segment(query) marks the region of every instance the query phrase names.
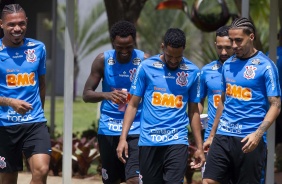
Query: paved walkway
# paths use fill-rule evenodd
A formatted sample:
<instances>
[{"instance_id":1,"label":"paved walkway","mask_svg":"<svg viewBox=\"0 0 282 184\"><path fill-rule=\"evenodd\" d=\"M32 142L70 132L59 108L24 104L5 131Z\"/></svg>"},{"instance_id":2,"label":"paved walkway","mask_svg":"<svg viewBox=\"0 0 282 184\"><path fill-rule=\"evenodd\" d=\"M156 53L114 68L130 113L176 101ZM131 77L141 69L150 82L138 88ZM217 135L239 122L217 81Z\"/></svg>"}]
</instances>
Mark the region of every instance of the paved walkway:
<instances>
[{"instance_id":1,"label":"paved walkway","mask_svg":"<svg viewBox=\"0 0 282 184\"><path fill-rule=\"evenodd\" d=\"M72 178L72 183L70 184L103 184L101 178L102 177L96 176L93 177L84 179L78 179ZM31 175L30 173L22 172L23 173L19 173L18 180L18 184L29 184L29 183L31 179ZM47 183L48 184L63 184L62 177L54 176L48 176ZM282 184L282 172L278 173L275 173L275 184Z\"/></svg>"},{"instance_id":2,"label":"paved walkway","mask_svg":"<svg viewBox=\"0 0 282 184\"><path fill-rule=\"evenodd\" d=\"M97 176L93 176L95 177L92 177L84 179L78 179L72 178L72 184L103 184L102 181L101 177ZM20 172L18 176L18 183L16 184L29 184L31 179L31 174L26 172ZM63 182L63 178L59 176L48 176L47 180L47 184L62 184Z\"/></svg>"}]
</instances>

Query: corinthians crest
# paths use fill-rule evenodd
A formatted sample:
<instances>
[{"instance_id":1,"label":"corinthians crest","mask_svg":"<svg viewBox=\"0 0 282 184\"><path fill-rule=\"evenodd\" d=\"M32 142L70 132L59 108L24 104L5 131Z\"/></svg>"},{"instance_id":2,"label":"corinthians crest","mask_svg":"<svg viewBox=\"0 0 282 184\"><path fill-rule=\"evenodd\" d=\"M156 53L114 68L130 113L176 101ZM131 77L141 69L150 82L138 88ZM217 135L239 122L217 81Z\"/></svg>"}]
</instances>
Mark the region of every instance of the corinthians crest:
<instances>
[{"instance_id":1,"label":"corinthians crest","mask_svg":"<svg viewBox=\"0 0 282 184\"><path fill-rule=\"evenodd\" d=\"M254 79L255 75L255 71L257 68L251 65L252 66L247 66L245 67L246 69L244 73L244 78L249 79Z\"/></svg>"},{"instance_id":2,"label":"corinthians crest","mask_svg":"<svg viewBox=\"0 0 282 184\"><path fill-rule=\"evenodd\" d=\"M184 72L183 70L182 72L178 72L177 75L178 76L176 80L176 83L182 87L182 86L186 86L188 82L188 78L187 78L189 74Z\"/></svg>"},{"instance_id":3,"label":"corinthians crest","mask_svg":"<svg viewBox=\"0 0 282 184\"><path fill-rule=\"evenodd\" d=\"M23 52L26 54L26 58L27 62L31 62L31 63L35 62L37 58L35 54L35 50L33 49L27 49L27 50Z\"/></svg>"}]
</instances>

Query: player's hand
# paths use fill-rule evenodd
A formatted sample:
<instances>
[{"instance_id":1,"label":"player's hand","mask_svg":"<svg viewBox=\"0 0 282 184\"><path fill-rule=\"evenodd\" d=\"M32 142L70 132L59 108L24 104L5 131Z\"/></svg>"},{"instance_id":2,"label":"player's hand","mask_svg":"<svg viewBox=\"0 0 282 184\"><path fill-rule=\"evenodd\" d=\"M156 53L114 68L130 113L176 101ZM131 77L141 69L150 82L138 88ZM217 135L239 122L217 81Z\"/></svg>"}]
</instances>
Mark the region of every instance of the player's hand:
<instances>
[{"instance_id":1,"label":"player's hand","mask_svg":"<svg viewBox=\"0 0 282 184\"><path fill-rule=\"evenodd\" d=\"M252 133L248 135L243 139L241 140L242 144L244 142L246 142L244 146L243 145L242 150L244 153L248 153L252 151L256 148L259 143L261 139L261 138L259 135L258 137L255 131L254 133Z\"/></svg>"},{"instance_id":2,"label":"player's hand","mask_svg":"<svg viewBox=\"0 0 282 184\"><path fill-rule=\"evenodd\" d=\"M117 104L121 104L126 103L128 94L128 92L120 90L115 90L111 92L110 95L109 99L113 101L113 102Z\"/></svg>"},{"instance_id":3,"label":"player's hand","mask_svg":"<svg viewBox=\"0 0 282 184\"><path fill-rule=\"evenodd\" d=\"M204 141L203 148L204 150L208 150L209 148L212 143L213 139L214 138L209 136L205 142Z\"/></svg>"},{"instance_id":4,"label":"player's hand","mask_svg":"<svg viewBox=\"0 0 282 184\"><path fill-rule=\"evenodd\" d=\"M117 156L120 161L124 163L126 163L126 159L127 157L128 159L128 144L126 140L124 139L120 139L118 146L116 150L117 152ZM125 158L123 157L123 152L124 154L124 155L126 158Z\"/></svg>"},{"instance_id":5,"label":"player's hand","mask_svg":"<svg viewBox=\"0 0 282 184\"><path fill-rule=\"evenodd\" d=\"M202 149L197 149L194 154L193 159L192 157L192 162L190 164L191 168L194 169L198 169L202 167L205 162L205 157L204 153Z\"/></svg>"},{"instance_id":6,"label":"player's hand","mask_svg":"<svg viewBox=\"0 0 282 184\"><path fill-rule=\"evenodd\" d=\"M22 115L26 114L29 111L33 109L31 104L22 100L16 99L11 98L9 105L10 106L18 113Z\"/></svg>"}]
</instances>

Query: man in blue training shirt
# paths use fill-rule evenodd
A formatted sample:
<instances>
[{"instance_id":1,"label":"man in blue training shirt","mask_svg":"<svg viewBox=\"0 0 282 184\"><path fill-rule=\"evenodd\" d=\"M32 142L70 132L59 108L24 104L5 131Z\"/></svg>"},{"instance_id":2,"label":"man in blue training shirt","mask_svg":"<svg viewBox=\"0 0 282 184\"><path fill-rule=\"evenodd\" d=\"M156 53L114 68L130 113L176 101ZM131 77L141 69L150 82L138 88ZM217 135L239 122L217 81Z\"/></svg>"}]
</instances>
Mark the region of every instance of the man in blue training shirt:
<instances>
[{"instance_id":1,"label":"man in blue training shirt","mask_svg":"<svg viewBox=\"0 0 282 184\"><path fill-rule=\"evenodd\" d=\"M281 28L278 34L279 46L277 48L277 66L279 75L279 79L280 87L282 86L282 30ZM282 143L282 133L281 135L282 129L282 113L280 113L276 120L275 135L275 145Z\"/></svg>"},{"instance_id":2,"label":"man in blue training shirt","mask_svg":"<svg viewBox=\"0 0 282 184\"><path fill-rule=\"evenodd\" d=\"M228 58L234 54L228 35L229 26L221 26L216 32L216 42L215 40L216 51L218 55L218 60L213 61L202 68L201 73L200 81L201 81L200 93L201 103L199 103L199 110L202 114L205 100L206 96L208 99L208 110L207 108L208 116L208 124L205 130L204 137L204 141L207 139L211 131L215 116L217 107L220 100L221 94L221 81L222 65Z\"/></svg>"},{"instance_id":3,"label":"man in blue training shirt","mask_svg":"<svg viewBox=\"0 0 282 184\"><path fill-rule=\"evenodd\" d=\"M203 165L205 158L203 153L201 133L200 119L198 107L199 100L199 91L200 83L199 78L200 72L197 66L187 59L183 57L186 41L185 33L181 30L176 28L169 28L164 37L164 42L161 46L163 53L154 56L141 63L136 72L136 75L130 90L132 97L125 112L124 121L122 132L117 150L118 157L121 161L126 162L123 153L128 157L128 146L126 140L127 135L136 114L138 105L142 98L143 104L143 108L140 121L141 128L139 141L140 183L150 184L163 183L183 183L184 175L187 166L188 152L188 135L187 126L190 121L193 132L197 148L192 165L193 168L199 168ZM188 116L186 112L187 107L188 103Z\"/></svg>"},{"instance_id":4,"label":"man in blue training shirt","mask_svg":"<svg viewBox=\"0 0 282 184\"><path fill-rule=\"evenodd\" d=\"M221 100L219 104L211 133L204 145L204 147L210 146L203 176L203 184L215 184L226 183L230 180L234 183L247 183L260 184L266 164L266 131L275 120L280 112L281 104L281 93L279 84L277 67L266 55L256 49L253 44L255 37L255 29L253 23L246 18L238 18L233 21L229 30L229 35L235 55L228 59L224 64L222 70L222 91Z\"/></svg>"},{"instance_id":5,"label":"man in blue training shirt","mask_svg":"<svg viewBox=\"0 0 282 184\"><path fill-rule=\"evenodd\" d=\"M119 107L119 105L125 106L130 96L127 91L129 91L137 67L148 55L142 51L135 49L136 30L134 25L127 21L119 21L112 26L110 36L114 49L103 52L98 55L93 62L90 74L86 82L83 93L83 98L85 102L90 102L94 103L102 101L101 108L100 107L101 114L99 122L98 135L98 140L100 153L102 164L102 175L103 183L110 184L116 184L125 181L129 184L138 184L139 164L138 140L140 132L140 116L142 104L138 104L138 112L130 129L129 135L127 139L130 145L130 155L125 165L117 159L116 150L122 128L124 113ZM102 79L102 92L95 91Z\"/></svg>"},{"instance_id":6,"label":"man in blue training shirt","mask_svg":"<svg viewBox=\"0 0 282 184\"><path fill-rule=\"evenodd\" d=\"M29 38L24 38L27 28L27 18L25 12L21 6L17 4L10 4L3 7L0 24L5 36L0 41L0 57L1 61L0 70L1 75L0 82L0 174L0 183L17 184L18 171L22 171L23 167L23 162L22 153L26 157L30 167L32 175L31 183L46 183L49 167L51 147L50 137L46 123L47 121L44 115L45 87L46 59L46 53L45 46L42 42Z\"/></svg>"}]
</instances>

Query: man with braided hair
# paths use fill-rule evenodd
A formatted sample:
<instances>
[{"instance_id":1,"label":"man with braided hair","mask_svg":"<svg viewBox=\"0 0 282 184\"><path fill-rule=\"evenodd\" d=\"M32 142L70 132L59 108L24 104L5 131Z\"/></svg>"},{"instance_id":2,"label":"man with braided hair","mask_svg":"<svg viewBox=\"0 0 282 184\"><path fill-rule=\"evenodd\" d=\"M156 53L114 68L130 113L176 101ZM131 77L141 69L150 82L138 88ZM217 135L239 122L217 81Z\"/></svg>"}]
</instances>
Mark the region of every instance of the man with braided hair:
<instances>
[{"instance_id":1,"label":"man with braided hair","mask_svg":"<svg viewBox=\"0 0 282 184\"><path fill-rule=\"evenodd\" d=\"M221 100L218 106L212 130L207 140L204 144L204 148L210 146L203 176L203 184L223 184L230 180L234 183L243 184L247 183L260 184L264 174L266 163L266 132L275 120L280 112L281 104L280 96L281 92L278 77L278 72L274 63L264 54L256 49L253 44L255 37L255 29L253 23L246 18L238 18L233 21L229 30L229 36L235 55L231 56L224 64L222 70L222 91Z\"/></svg>"},{"instance_id":2,"label":"man with braided hair","mask_svg":"<svg viewBox=\"0 0 282 184\"><path fill-rule=\"evenodd\" d=\"M24 37L27 29L27 18L25 12L21 6L17 4L10 4L3 8L0 21L0 25L3 30L4 35L0 42L0 60L1 58L0 72L2 76L0 79L0 167L0 184L17 184L18 171L23 169L22 153L26 156L32 175L31 183L36 183L41 184L46 183L49 167L51 147L50 138L46 124L46 119L44 115L45 88L46 56L45 45L41 42L33 39Z\"/></svg>"},{"instance_id":3,"label":"man with braided hair","mask_svg":"<svg viewBox=\"0 0 282 184\"><path fill-rule=\"evenodd\" d=\"M149 184L182 184L187 166L188 152L188 133L187 126L190 122L197 149L194 156L194 160L191 164L192 168L200 168L203 164L205 160L202 144L200 118L198 106L198 102L200 102L199 94L200 80L200 71L197 66L183 56L184 51L186 44L186 37L184 32L177 28L169 28L164 37L164 41L161 45L163 52L148 59L141 63L137 70L135 78L131 86L130 91L133 95L129 103L125 113L123 126L117 151L118 156L121 161L125 162L125 159L128 154L128 147L126 138L136 114L138 105L142 98L143 104L143 108L140 121L141 128L139 141L140 159L140 183Z\"/></svg>"},{"instance_id":4,"label":"man with braided hair","mask_svg":"<svg viewBox=\"0 0 282 184\"><path fill-rule=\"evenodd\" d=\"M127 136L130 146L129 156L125 165L117 159L116 150L122 128L124 112L119 110L119 105L125 106L130 96L128 92L134 76L137 67L148 55L142 51L135 49L136 30L134 25L127 21L119 21L112 26L110 33L112 44L114 48L113 50L109 50L99 54L93 62L90 74L86 82L83 93L83 98L85 102L90 102L94 103L102 101L101 108L100 107L101 114L99 122L98 135L98 139L100 154L102 162L102 178L104 183L111 184L116 184L124 181L128 184L138 184L139 160L138 142L140 131L140 116L142 105L140 102L138 111L128 137ZM96 89L102 79L102 92L97 92Z\"/></svg>"}]
</instances>

